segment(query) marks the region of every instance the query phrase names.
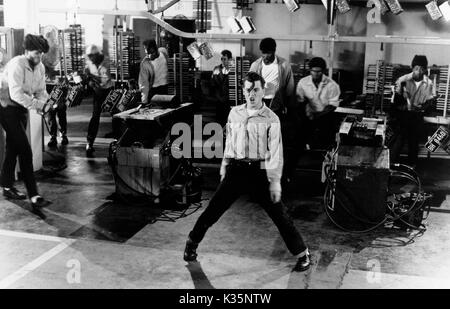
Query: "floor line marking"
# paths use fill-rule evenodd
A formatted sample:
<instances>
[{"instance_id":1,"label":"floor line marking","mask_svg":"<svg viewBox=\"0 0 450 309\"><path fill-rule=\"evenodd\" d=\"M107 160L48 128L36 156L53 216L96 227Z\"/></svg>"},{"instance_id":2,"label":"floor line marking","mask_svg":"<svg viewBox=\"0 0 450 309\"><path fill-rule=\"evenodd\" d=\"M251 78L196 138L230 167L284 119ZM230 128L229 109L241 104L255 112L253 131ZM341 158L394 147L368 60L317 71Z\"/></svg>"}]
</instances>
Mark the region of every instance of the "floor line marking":
<instances>
[{"instance_id":1,"label":"floor line marking","mask_svg":"<svg viewBox=\"0 0 450 309\"><path fill-rule=\"evenodd\" d=\"M75 241L69 241L71 242L62 243L53 248L20 269L14 273L0 281L0 289L7 289L15 283L29 274L62 252L69 247Z\"/></svg>"},{"instance_id":2,"label":"floor line marking","mask_svg":"<svg viewBox=\"0 0 450 309\"><path fill-rule=\"evenodd\" d=\"M0 229L0 236L5 236L19 238L33 240L38 240L54 242L63 242L67 240L67 239L54 236L44 235L34 234L22 232L17 232L13 231L3 230Z\"/></svg>"}]
</instances>

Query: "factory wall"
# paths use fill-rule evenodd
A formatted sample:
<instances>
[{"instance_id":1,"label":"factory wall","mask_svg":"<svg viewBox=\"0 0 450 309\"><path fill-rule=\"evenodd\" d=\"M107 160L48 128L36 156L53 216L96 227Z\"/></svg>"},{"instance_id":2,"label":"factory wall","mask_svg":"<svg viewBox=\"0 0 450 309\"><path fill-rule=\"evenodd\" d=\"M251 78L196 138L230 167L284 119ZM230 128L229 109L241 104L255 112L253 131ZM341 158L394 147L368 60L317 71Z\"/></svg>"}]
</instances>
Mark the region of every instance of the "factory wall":
<instances>
[{"instance_id":1,"label":"factory wall","mask_svg":"<svg viewBox=\"0 0 450 309\"><path fill-rule=\"evenodd\" d=\"M74 19L74 8L107 10L115 8L115 1L111 0L5 0L5 21L6 25L25 29L30 32L35 32L39 24L44 25L51 24L61 29L75 22L83 24L86 30L86 43L104 46L106 51L114 20L112 16L78 14ZM353 6L350 12L342 15L338 14L336 23L339 35L372 36L377 35L449 37L450 24L442 20L432 21L424 7L405 7L405 12L397 16L390 14L382 16L381 24L368 24L366 16L369 8ZM409 64L414 54L427 54L431 64L450 64L450 55L449 48L423 45L385 45L383 51L380 44L346 43L337 43L333 62L335 68L362 72L368 64L380 59L395 63ZM283 3L258 3L251 5L252 10L242 12L242 14L252 16L258 33L266 33L276 38L278 34L310 34L327 35L326 10L322 5L304 5L296 12L290 13ZM328 43L314 42L310 49L310 42L279 42L278 54L294 63L301 63L306 57L319 56L329 59ZM238 14L231 0L213 0L212 5L212 27L209 33L231 33L225 19ZM198 66L203 70L211 70L220 60L220 50L229 49L236 55L241 55L240 41L211 41L216 54L211 61L201 59ZM183 0L164 13L167 18L182 15L194 19L197 2L193 0ZM143 0L118 0L118 9L144 11L148 8ZM259 41L247 40L245 44L245 53L255 57L259 56ZM65 9L66 13L38 12L42 8ZM170 0L163 0L158 5L165 5ZM132 18L127 18L128 23L132 25ZM144 34L145 28L138 31ZM153 34L149 29L149 37Z\"/></svg>"},{"instance_id":2,"label":"factory wall","mask_svg":"<svg viewBox=\"0 0 450 309\"><path fill-rule=\"evenodd\" d=\"M425 9L421 7L419 8L407 8L407 11L397 16L390 14L383 16L380 24L370 24L367 29L367 36L384 35L406 36L423 37L441 37L446 38L450 37L450 23L445 21L442 17L439 21L433 21ZM423 54L427 56L430 64L445 65L450 64L450 49L448 46L424 45L385 44L384 51L381 51L380 44L367 44L366 53L366 63L374 63L378 59L384 59L388 62L409 65L415 54Z\"/></svg>"}]
</instances>

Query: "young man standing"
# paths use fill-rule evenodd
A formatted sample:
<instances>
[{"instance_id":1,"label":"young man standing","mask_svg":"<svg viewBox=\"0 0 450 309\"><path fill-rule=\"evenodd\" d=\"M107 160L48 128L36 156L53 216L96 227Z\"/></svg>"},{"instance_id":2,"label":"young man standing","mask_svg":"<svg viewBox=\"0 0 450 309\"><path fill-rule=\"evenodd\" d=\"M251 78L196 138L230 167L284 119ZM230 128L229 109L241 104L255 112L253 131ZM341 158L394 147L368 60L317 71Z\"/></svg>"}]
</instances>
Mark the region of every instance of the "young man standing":
<instances>
[{"instance_id":1,"label":"young man standing","mask_svg":"<svg viewBox=\"0 0 450 309\"><path fill-rule=\"evenodd\" d=\"M280 119L285 153L285 170L283 173L283 183L289 183L295 169L294 157L292 155L296 146L298 131L299 120L298 116L299 112L295 99L295 85L294 78L291 66L285 59L276 55L277 47L276 41L272 38L264 38L260 44L260 50L263 56L251 65L250 71L258 73L266 81L265 90L263 101Z\"/></svg>"},{"instance_id":2,"label":"young man standing","mask_svg":"<svg viewBox=\"0 0 450 309\"><path fill-rule=\"evenodd\" d=\"M142 103L146 104L150 103L153 96L158 95L168 95L168 59L167 51L163 48L158 48L156 41L153 39L151 40L146 40L143 44L147 55L143 60L141 64L139 78L139 87L142 93Z\"/></svg>"},{"instance_id":3,"label":"young man standing","mask_svg":"<svg viewBox=\"0 0 450 309\"><path fill-rule=\"evenodd\" d=\"M300 80L296 91L298 103L302 106L302 140L303 144L311 145L313 143L318 147L328 147L332 145L335 139L333 134L334 130L333 126L334 122L333 113L339 105L339 100L341 93L339 85L329 77L324 74L327 68L326 61L322 58L317 57L310 60L309 64L310 70L310 75Z\"/></svg>"},{"instance_id":4,"label":"young man standing","mask_svg":"<svg viewBox=\"0 0 450 309\"><path fill-rule=\"evenodd\" d=\"M87 56L87 63L85 72L88 77L89 85L94 90L93 107L93 111L88 130L86 152L87 157L91 157L94 153L94 143L97 137L102 110L102 106L108 95L113 87L113 81L112 81L109 68L106 63L105 57L97 46L92 45L88 47L86 52Z\"/></svg>"},{"instance_id":5,"label":"young man standing","mask_svg":"<svg viewBox=\"0 0 450 309\"><path fill-rule=\"evenodd\" d=\"M435 100L435 89L433 83L427 76L428 66L428 61L425 55L416 55L413 60L411 66L413 72L399 78L396 84L396 95L397 99L394 106L394 111L392 115L398 122L398 131L393 140L390 146L391 154L391 163L397 163L403 146L407 141L408 145L408 164L413 167L417 164L419 149L419 138L423 132L424 118L424 113L423 108L426 104L431 103Z\"/></svg>"},{"instance_id":6,"label":"young man standing","mask_svg":"<svg viewBox=\"0 0 450 309\"><path fill-rule=\"evenodd\" d=\"M225 126L230 111L229 92L229 83L230 63L232 59L232 53L228 50L224 50L221 54L221 65L214 68L212 78L212 86L214 94L216 101L216 118L218 122L223 126Z\"/></svg>"},{"instance_id":7,"label":"young man standing","mask_svg":"<svg viewBox=\"0 0 450 309\"><path fill-rule=\"evenodd\" d=\"M277 226L289 250L299 260L294 271L306 271L310 266L310 257L308 249L293 223L281 201L282 194L281 181L283 166L283 149L279 117L263 103L265 80L255 72L251 72L245 77L243 88L247 104L235 107L231 110L227 126L227 134L225 151L221 171L222 181L207 208L198 220L189 236L184 254L185 261L195 261L197 257L196 250L209 228L218 221L221 217L242 194L248 192L254 193L260 204Z\"/></svg>"},{"instance_id":8,"label":"young man standing","mask_svg":"<svg viewBox=\"0 0 450 309\"><path fill-rule=\"evenodd\" d=\"M265 91L263 102L273 111L278 115L280 119L287 113L288 109L294 101L295 89L295 85L294 78L290 64L284 59L276 55L277 45L275 40L271 38L264 38L260 44L260 50L263 56L251 65L250 71L255 72L262 76L266 82Z\"/></svg>"}]
</instances>

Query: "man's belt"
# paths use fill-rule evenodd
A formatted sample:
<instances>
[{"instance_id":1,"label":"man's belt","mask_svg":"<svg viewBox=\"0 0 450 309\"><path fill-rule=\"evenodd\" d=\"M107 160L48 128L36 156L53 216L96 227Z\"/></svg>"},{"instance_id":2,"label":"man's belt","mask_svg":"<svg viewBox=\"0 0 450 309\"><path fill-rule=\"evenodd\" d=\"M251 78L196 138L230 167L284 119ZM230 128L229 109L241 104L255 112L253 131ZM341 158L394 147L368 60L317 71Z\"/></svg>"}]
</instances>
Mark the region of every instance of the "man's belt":
<instances>
[{"instance_id":1,"label":"man's belt","mask_svg":"<svg viewBox=\"0 0 450 309\"><path fill-rule=\"evenodd\" d=\"M238 159L234 159L230 161L232 165L247 167L251 167L256 166L260 167L262 162L264 162L264 160L258 160L244 159L236 160Z\"/></svg>"}]
</instances>

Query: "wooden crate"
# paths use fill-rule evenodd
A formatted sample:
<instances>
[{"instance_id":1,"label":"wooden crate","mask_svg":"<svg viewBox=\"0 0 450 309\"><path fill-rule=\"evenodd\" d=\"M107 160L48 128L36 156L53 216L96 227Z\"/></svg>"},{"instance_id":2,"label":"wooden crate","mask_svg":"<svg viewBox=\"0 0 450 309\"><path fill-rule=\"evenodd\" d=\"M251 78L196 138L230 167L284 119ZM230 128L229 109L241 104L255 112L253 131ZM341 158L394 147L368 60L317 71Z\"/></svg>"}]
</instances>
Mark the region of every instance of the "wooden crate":
<instances>
[{"instance_id":1,"label":"wooden crate","mask_svg":"<svg viewBox=\"0 0 450 309\"><path fill-rule=\"evenodd\" d=\"M167 185L170 178L170 159L169 154L164 153L163 146L159 146L151 149L127 147L121 148L117 151L117 164L116 168L117 174L120 179L116 179L116 188L118 193L122 195L133 196L139 196L143 194L156 197L160 195L162 189Z\"/></svg>"}]
</instances>

